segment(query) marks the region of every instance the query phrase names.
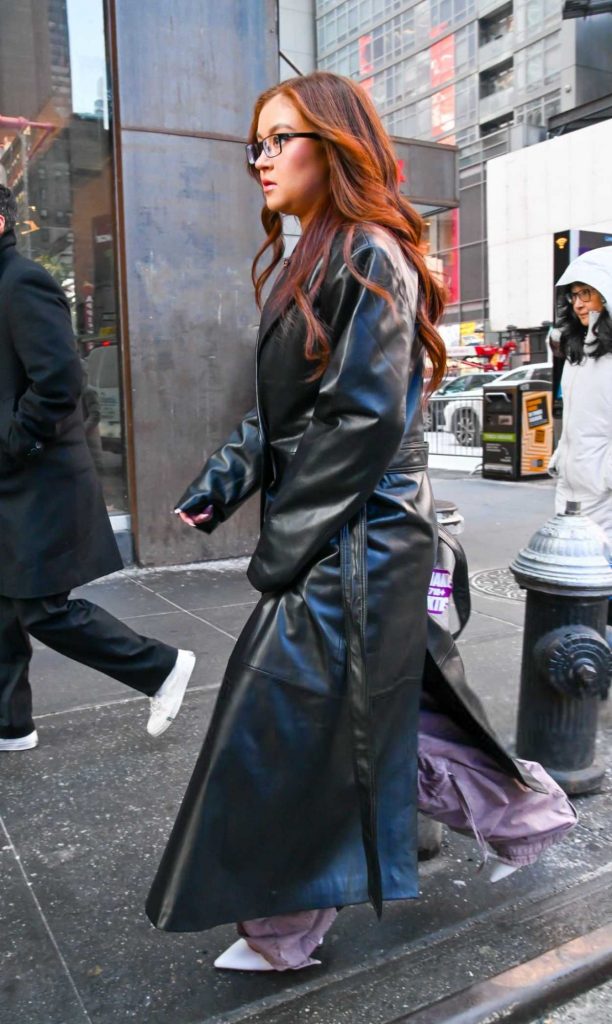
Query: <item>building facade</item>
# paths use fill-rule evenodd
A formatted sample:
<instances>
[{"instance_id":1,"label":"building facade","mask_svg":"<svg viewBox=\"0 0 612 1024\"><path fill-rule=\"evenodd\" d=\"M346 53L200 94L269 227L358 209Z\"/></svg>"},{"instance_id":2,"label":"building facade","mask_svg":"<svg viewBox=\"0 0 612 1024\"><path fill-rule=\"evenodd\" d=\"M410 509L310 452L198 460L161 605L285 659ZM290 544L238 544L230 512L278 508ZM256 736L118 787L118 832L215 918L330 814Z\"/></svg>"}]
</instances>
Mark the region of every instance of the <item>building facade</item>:
<instances>
[{"instance_id":1,"label":"building facade","mask_svg":"<svg viewBox=\"0 0 612 1024\"><path fill-rule=\"evenodd\" d=\"M427 220L430 250L444 265L450 293L446 322L490 326L487 268L487 160L545 139L550 117L612 91L612 15L568 21L562 19L563 0L370 0L316 0L318 67L356 77L370 92L389 131L394 135L454 143L459 147L460 211L447 211Z\"/></svg>"},{"instance_id":2,"label":"building facade","mask_svg":"<svg viewBox=\"0 0 612 1024\"><path fill-rule=\"evenodd\" d=\"M62 285L70 301L74 330L88 381L84 402L97 423L90 436L92 452L124 556L151 565L248 553L259 526L256 505L243 509L214 539L181 529L172 506L203 460L254 403L253 355L258 319L250 282L251 259L261 243L260 195L245 171L244 141L256 95L278 80L278 21L276 0L247 5L238 0L213 5L194 0L154 0L142 6L127 0L0 0L0 179L12 187L19 203L18 244L21 252L41 262Z\"/></svg>"},{"instance_id":3,"label":"building facade","mask_svg":"<svg viewBox=\"0 0 612 1024\"><path fill-rule=\"evenodd\" d=\"M0 180L13 188L19 206L18 245L22 253L42 263L65 290L88 384L83 398L93 422L89 438L111 517L125 557L147 565L177 564L250 553L260 525L256 498L211 537L184 528L172 514L173 505L204 460L254 404L254 352L259 316L250 279L251 262L262 241L260 190L246 171L244 144L256 96L283 77L315 67L313 0L225 0L221 5L195 0L152 0L144 5L123 0L0 0ZM411 163L418 186L434 206L457 205L455 150L421 141L397 156Z\"/></svg>"}]
</instances>

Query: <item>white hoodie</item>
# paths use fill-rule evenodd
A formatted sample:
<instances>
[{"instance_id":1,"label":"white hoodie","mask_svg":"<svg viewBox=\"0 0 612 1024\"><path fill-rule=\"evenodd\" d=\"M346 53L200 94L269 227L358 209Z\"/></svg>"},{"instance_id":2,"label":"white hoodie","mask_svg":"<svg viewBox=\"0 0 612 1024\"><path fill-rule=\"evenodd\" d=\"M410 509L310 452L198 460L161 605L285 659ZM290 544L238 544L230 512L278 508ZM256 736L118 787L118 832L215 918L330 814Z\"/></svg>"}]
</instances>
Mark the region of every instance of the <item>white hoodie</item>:
<instances>
[{"instance_id":1,"label":"white hoodie","mask_svg":"<svg viewBox=\"0 0 612 1024\"><path fill-rule=\"evenodd\" d=\"M585 355L579 364L565 362L562 377L563 415L562 436L548 468L558 476L556 510L563 511L567 500L581 501L583 512L591 516L605 531L612 546L612 352L595 359L587 353L596 345L593 332L599 313L590 313L589 327L585 342ZM556 285L564 285L580 282L598 289L609 312L612 308L612 247L604 247L584 254L572 262Z\"/></svg>"}]
</instances>

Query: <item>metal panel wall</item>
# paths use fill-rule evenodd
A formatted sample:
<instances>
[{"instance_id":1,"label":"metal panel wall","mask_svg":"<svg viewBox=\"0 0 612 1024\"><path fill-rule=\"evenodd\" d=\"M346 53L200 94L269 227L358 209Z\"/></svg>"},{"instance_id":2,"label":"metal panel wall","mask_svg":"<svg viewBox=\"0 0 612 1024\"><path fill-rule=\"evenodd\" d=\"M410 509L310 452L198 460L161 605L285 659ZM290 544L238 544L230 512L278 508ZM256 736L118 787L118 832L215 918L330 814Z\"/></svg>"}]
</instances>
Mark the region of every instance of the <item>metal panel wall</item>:
<instances>
[{"instance_id":1,"label":"metal panel wall","mask_svg":"<svg viewBox=\"0 0 612 1024\"><path fill-rule=\"evenodd\" d=\"M242 145L256 95L278 80L277 0L246 4L241 0L213 4L200 0L154 0L137 6L129 0L115 0L109 11L114 72L116 139L122 311L127 385L126 404L132 439L131 484L133 522L138 560L144 564L169 564L250 552L257 532L257 508L253 501L210 538L182 526L169 514L174 502L201 466L205 453L212 451L253 403L255 338L258 318L250 283L250 262L263 237L259 217L262 197L246 173Z\"/></svg>"}]
</instances>

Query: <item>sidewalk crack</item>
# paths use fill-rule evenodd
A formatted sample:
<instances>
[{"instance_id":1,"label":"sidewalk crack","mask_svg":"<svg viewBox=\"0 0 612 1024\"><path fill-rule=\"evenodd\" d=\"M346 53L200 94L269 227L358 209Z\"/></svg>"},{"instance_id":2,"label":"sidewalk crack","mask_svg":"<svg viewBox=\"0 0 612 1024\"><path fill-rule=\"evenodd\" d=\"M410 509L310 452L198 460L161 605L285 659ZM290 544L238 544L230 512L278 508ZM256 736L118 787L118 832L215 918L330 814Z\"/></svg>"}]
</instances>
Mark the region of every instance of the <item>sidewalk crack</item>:
<instances>
[{"instance_id":1,"label":"sidewalk crack","mask_svg":"<svg viewBox=\"0 0 612 1024\"><path fill-rule=\"evenodd\" d=\"M27 873L2 817L0 815L0 826L15 860L28 892L35 906L46 932L58 958L87 1024L93 1024L77 986L47 918L34 890L32 882L28 878Z\"/></svg>"},{"instance_id":2,"label":"sidewalk crack","mask_svg":"<svg viewBox=\"0 0 612 1024\"><path fill-rule=\"evenodd\" d=\"M233 641L236 642L238 638L236 636L210 621L181 606L175 602L147 586L139 580L126 577L131 582L157 597L161 600L167 603L177 610L189 616L219 632Z\"/></svg>"}]
</instances>

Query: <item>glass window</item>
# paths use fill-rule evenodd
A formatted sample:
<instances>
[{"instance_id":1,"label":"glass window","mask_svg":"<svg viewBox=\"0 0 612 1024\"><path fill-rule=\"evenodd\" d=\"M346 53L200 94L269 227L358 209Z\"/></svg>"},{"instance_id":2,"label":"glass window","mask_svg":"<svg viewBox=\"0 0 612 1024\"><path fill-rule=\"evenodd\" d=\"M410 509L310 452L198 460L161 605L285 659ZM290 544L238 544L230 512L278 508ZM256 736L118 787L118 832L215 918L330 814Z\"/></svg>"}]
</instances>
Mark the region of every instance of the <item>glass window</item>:
<instances>
[{"instance_id":1,"label":"glass window","mask_svg":"<svg viewBox=\"0 0 612 1024\"><path fill-rule=\"evenodd\" d=\"M515 21L517 42L527 41L534 36L552 26L558 24L561 19L563 0L516 0L515 7Z\"/></svg>"},{"instance_id":2,"label":"glass window","mask_svg":"<svg viewBox=\"0 0 612 1024\"><path fill-rule=\"evenodd\" d=\"M543 98L544 112L544 119L543 123L546 125L549 119L560 112L561 106L560 92L555 92Z\"/></svg>"},{"instance_id":3,"label":"glass window","mask_svg":"<svg viewBox=\"0 0 612 1024\"><path fill-rule=\"evenodd\" d=\"M337 40L339 43L344 41L348 34L348 15L346 7L340 7L336 13L337 19Z\"/></svg>"},{"instance_id":4,"label":"glass window","mask_svg":"<svg viewBox=\"0 0 612 1024\"><path fill-rule=\"evenodd\" d=\"M429 5L428 0L423 0L414 7L414 17L415 21L414 25L416 46L421 46L426 45L429 40Z\"/></svg>"},{"instance_id":5,"label":"glass window","mask_svg":"<svg viewBox=\"0 0 612 1024\"><path fill-rule=\"evenodd\" d=\"M543 63L544 81L545 85L550 85L556 78L560 70L560 59L561 51L560 32L555 33L546 37L543 42Z\"/></svg>"},{"instance_id":6,"label":"glass window","mask_svg":"<svg viewBox=\"0 0 612 1024\"><path fill-rule=\"evenodd\" d=\"M115 285L115 250L112 193L112 160L103 11L103 0L69 0L54 4L2 4L2 29L0 37L0 179L13 188L19 207L18 243L21 253L41 263L64 289L69 301L78 348L89 375L83 404L91 422L88 439L110 511L125 512L127 505L120 381L120 346Z\"/></svg>"},{"instance_id":7,"label":"glass window","mask_svg":"<svg viewBox=\"0 0 612 1024\"><path fill-rule=\"evenodd\" d=\"M455 74L460 75L467 71L471 70L475 67L476 61L477 39L476 40L477 28L477 24L475 21L461 29L455 33Z\"/></svg>"},{"instance_id":8,"label":"glass window","mask_svg":"<svg viewBox=\"0 0 612 1024\"><path fill-rule=\"evenodd\" d=\"M372 60L375 67L380 67L384 62L385 53L384 46L384 26L377 26L372 33Z\"/></svg>"},{"instance_id":9,"label":"glass window","mask_svg":"<svg viewBox=\"0 0 612 1024\"><path fill-rule=\"evenodd\" d=\"M542 83L549 86L557 83L560 70L560 32L556 32L520 50L515 54L516 84L520 91L541 88Z\"/></svg>"},{"instance_id":10,"label":"glass window","mask_svg":"<svg viewBox=\"0 0 612 1024\"><path fill-rule=\"evenodd\" d=\"M417 102L414 107L414 133L416 137L421 138L430 139L432 128L432 104L430 96Z\"/></svg>"},{"instance_id":11,"label":"glass window","mask_svg":"<svg viewBox=\"0 0 612 1024\"><path fill-rule=\"evenodd\" d=\"M457 128L473 123L477 120L477 75L472 75L457 82L455 88L455 120Z\"/></svg>"}]
</instances>

